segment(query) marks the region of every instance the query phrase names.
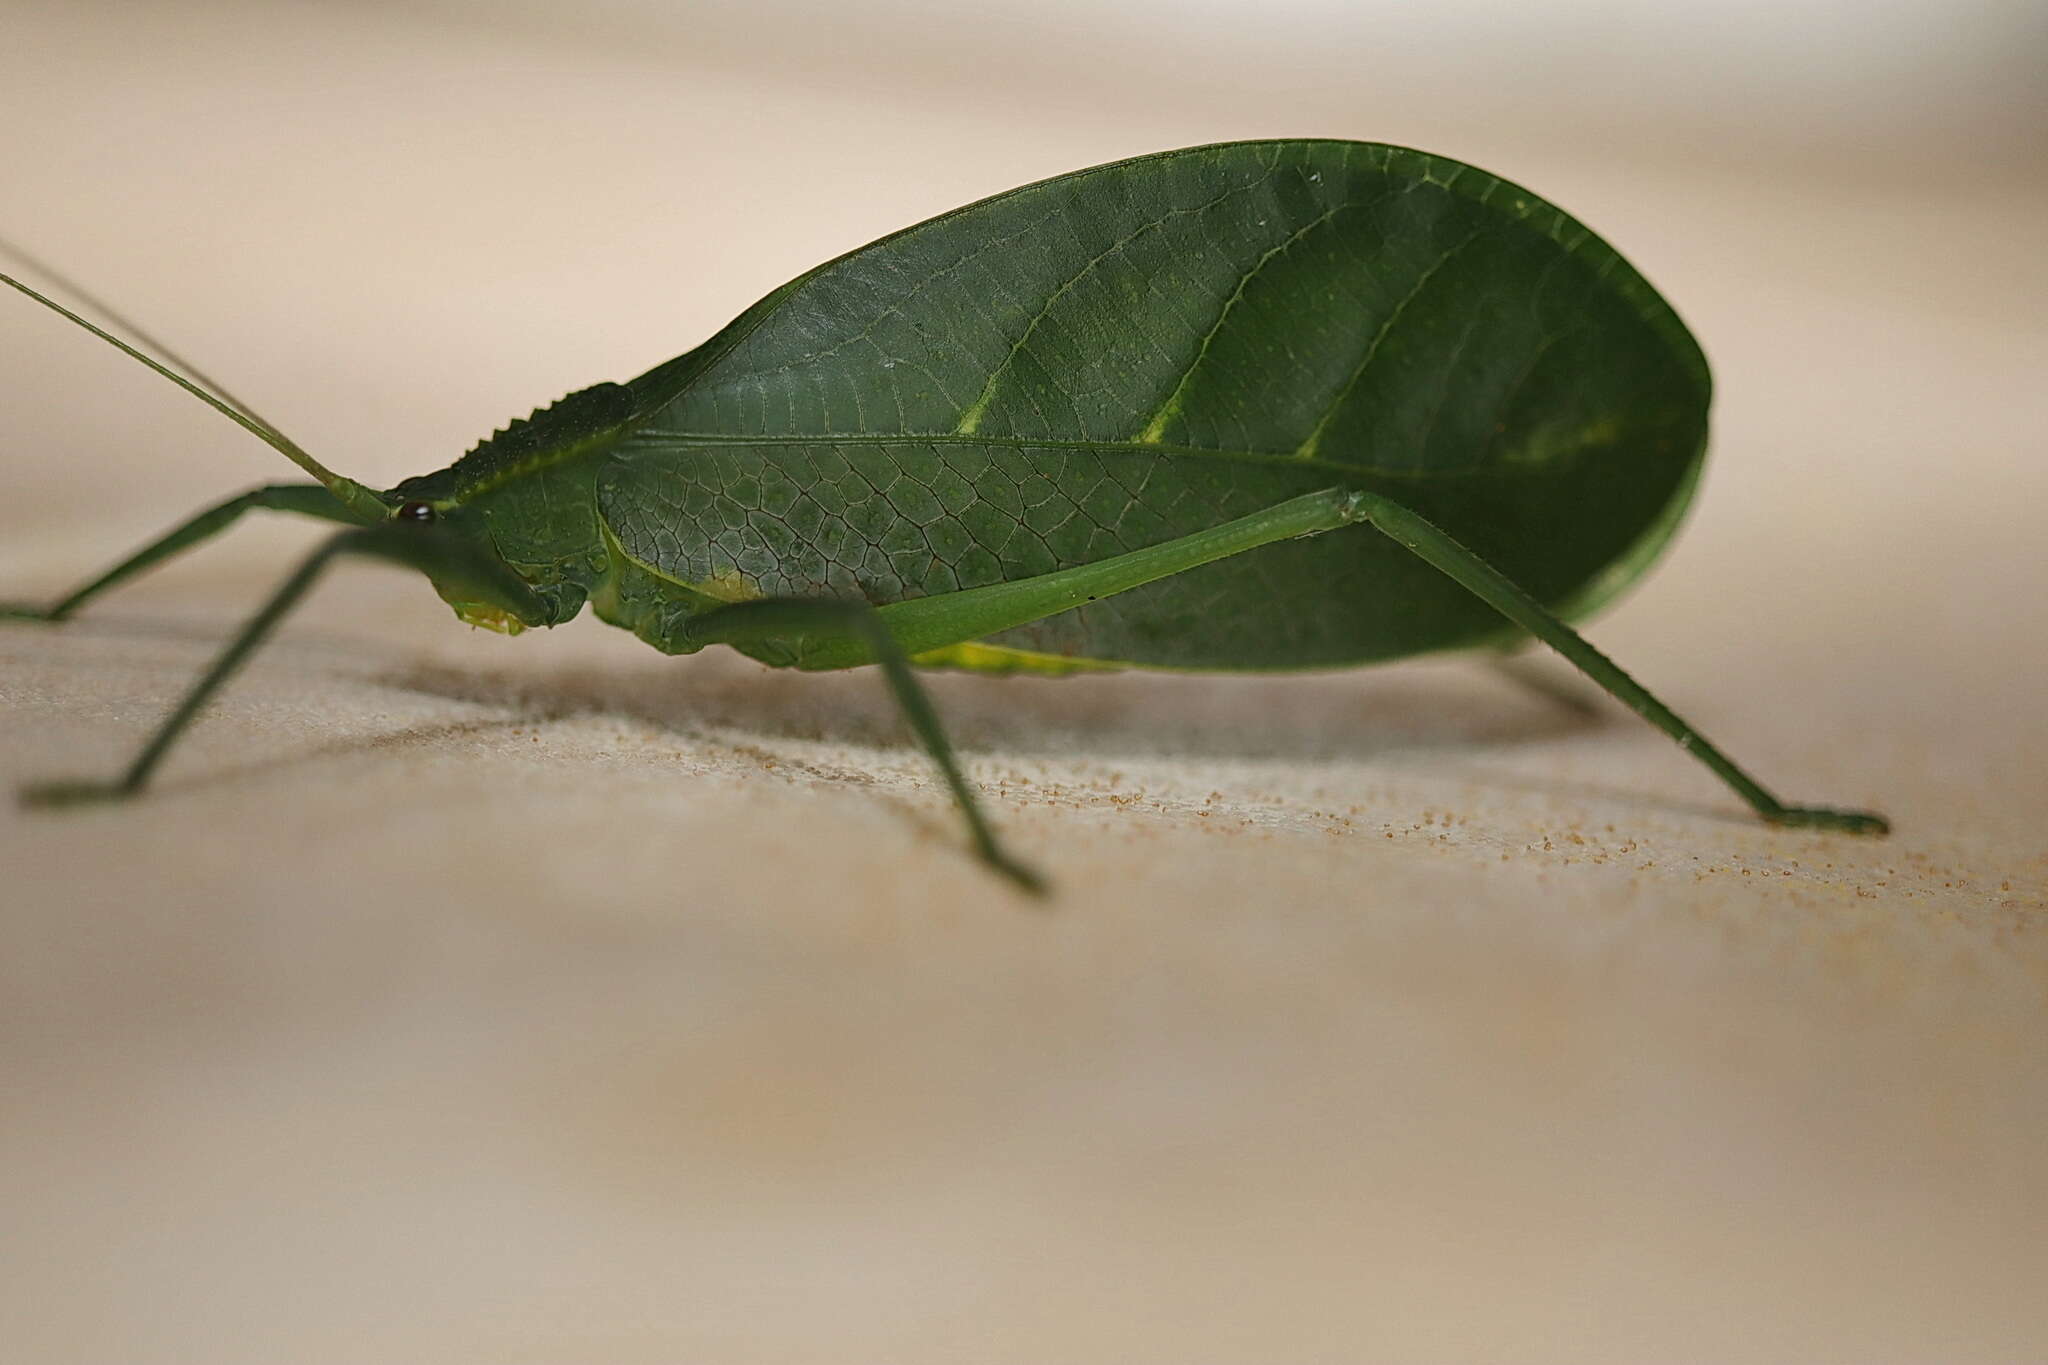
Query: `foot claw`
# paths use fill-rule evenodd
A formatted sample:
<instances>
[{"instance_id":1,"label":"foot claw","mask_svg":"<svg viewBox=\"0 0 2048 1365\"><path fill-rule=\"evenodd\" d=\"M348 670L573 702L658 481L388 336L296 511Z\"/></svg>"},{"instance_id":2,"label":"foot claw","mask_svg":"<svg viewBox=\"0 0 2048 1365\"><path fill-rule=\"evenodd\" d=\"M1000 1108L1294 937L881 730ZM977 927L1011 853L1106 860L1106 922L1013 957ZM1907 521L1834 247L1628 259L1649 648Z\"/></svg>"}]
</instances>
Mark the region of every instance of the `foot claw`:
<instances>
[{"instance_id":1,"label":"foot claw","mask_svg":"<svg viewBox=\"0 0 2048 1365\"><path fill-rule=\"evenodd\" d=\"M1820 829L1865 836L1883 836L1890 832L1890 822L1881 815L1871 812L1813 807L1788 808L1772 818L1772 823L1790 827Z\"/></svg>"},{"instance_id":2,"label":"foot claw","mask_svg":"<svg viewBox=\"0 0 2048 1365\"><path fill-rule=\"evenodd\" d=\"M46 609L20 603L0 603L0 619L9 620L22 620L46 623L55 623L64 619Z\"/></svg>"},{"instance_id":3,"label":"foot claw","mask_svg":"<svg viewBox=\"0 0 2048 1365\"><path fill-rule=\"evenodd\" d=\"M118 783L67 780L27 784L18 791L18 803L26 808L54 809L126 799L134 795L133 791Z\"/></svg>"},{"instance_id":4,"label":"foot claw","mask_svg":"<svg viewBox=\"0 0 2048 1365\"><path fill-rule=\"evenodd\" d=\"M1049 892L1049 884L1040 874L1030 867L1000 855L988 855L984 859L993 870L1008 880L1026 894L1035 898L1045 898Z\"/></svg>"}]
</instances>

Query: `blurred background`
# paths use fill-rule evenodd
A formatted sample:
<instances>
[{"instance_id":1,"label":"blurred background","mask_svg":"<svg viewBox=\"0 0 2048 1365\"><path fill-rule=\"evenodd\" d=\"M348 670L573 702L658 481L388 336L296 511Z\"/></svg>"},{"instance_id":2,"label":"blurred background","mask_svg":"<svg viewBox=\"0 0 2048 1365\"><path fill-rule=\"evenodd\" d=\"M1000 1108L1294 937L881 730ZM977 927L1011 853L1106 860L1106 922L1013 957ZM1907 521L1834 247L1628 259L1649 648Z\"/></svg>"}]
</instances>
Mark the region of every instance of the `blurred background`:
<instances>
[{"instance_id":1,"label":"blurred background","mask_svg":"<svg viewBox=\"0 0 2048 1365\"><path fill-rule=\"evenodd\" d=\"M1056 0L1030 7L901 3L834 5L791 0L681 6L602 0L566 15L559 6L523 2L487 6L428 2L379 8L459 19L483 15L539 33L714 65L738 65L826 88L902 94L1028 92L1031 113L1152 110L1155 118L1223 109L1240 118L1264 107L1270 116L1470 133L1502 122L1626 143L1629 135L1683 133L1702 146L1725 139L1728 160L1828 151L1883 161L1903 144L1923 153L1962 137L1980 145L1990 162L2039 153L2042 59L2048 28L2040 7L2011 0L1880 0L1869 5L1727 1L1694 6L1561 0L1527 6L1472 0L1417 6L1370 0L1101 4Z\"/></svg>"},{"instance_id":2,"label":"blurred background","mask_svg":"<svg viewBox=\"0 0 2048 1365\"><path fill-rule=\"evenodd\" d=\"M1667 559L1592 634L1790 795L1884 807L1900 834L1878 845L1768 832L1629 716L1577 717L1450 659L1309 679L937 680L934 691L1006 829L1064 888L1056 914L1023 913L961 857L949 814L871 678L781 678L730 658L666 662L589 623L512 643L459 631L416 582L373 570L336 576L171 762L159 801L57 820L0 810L0 1306L11 1353L32 1361L2026 1360L2046 1337L2048 730L2041 722L2048 468L2048 5L2013 0L1120 3L146 2L0 3L0 230L161 334L339 470L377 485L437 467L514 414L673 357L807 266L923 217L1039 177L1164 147L1279 134L1390 140L1469 160L1537 190L1617 244L1695 328L1717 372L1716 441L1698 506ZM287 470L272 452L28 303L0 300L0 599L52 595L192 508ZM316 531L252 524L57 632L0 629L0 782L111 769Z\"/></svg>"},{"instance_id":3,"label":"blurred background","mask_svg":"<svg viewBox=\"0 0 2048 1365\"><path fill-rule=\"evenodd\" d=\"M8 233L208 354L365 474L406 474L555 391L666 359L805 266L927 214L1043 175L1167 146L1264 135L1354 136L1439 150L1534 185L1620 244L1696 323L1712 356L1726 345L1714 286L1755 260L1864 309L1910 301L2024 328L2045 268L2026 246L2048 135L2048 7L2011 0L1845 4L1361 3L1037 5L530 3L10 4L5 100L12 127L5 184ZM399 330L440 361L362 372L350 328ZM224 354L210 334L261 309L284 319L255 357ZM4 322L18 353L62 347L18 308ZM169 491L199 471L164 457L138 498ZM349 368L323 400L287 378L336 363ZM70 462L51 452L17 472L45 492ZM168 392L117 405L157 417L180 406ZM1946 214L1983 229L1984 242L1958 250ZM208 461L245 468L239 450Z\"/></svg>"}]
</instances>

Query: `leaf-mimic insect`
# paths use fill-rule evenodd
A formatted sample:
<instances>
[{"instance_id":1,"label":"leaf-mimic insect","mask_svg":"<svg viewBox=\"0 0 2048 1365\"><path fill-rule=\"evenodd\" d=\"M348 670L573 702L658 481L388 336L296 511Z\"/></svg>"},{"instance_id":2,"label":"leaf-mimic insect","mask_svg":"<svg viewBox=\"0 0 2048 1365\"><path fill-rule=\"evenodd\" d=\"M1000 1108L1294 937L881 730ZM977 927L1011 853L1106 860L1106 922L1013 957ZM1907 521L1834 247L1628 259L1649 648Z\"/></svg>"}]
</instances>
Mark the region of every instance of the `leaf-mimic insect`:
<instances>
[{"instance_id":1,"label":"leaf-mimic insect","mask_svg":"<svg viewBox=\"0 0 2048 1365\"><path fill-rule=\"evenodd\" d=\"M339 555L373 555L420 570L463 620L512 633L593 613L673 655L724 643L768 664L818 670L876 663L955 797L980 857L1028 889L1039 883L988 828L911 666L1058 674L1099 667L1285 671L1353 664L1537 637L1709 767L1767 821L1862 833L1886 830L1877 814L1785 805L1567 625L1611 599L1663 549L1692 494L1706 446L1710 374L1691 333L1635 270L1580 223L1531 193L1460 162L1385 145L1303 139L1198 147L1076 172L995 196L876 241L785 284L700 347L633 380L582 389L485 440L449 467L378 492L332 472L219 386L138 332L161 360L91 328L265 440L318 480L260 487L205 512L51 606L7 614L49 622L259 506L341 523L221 653L123 775L110 783L45 785L24 794L37 803L135 795L207 699ZM0 278L86 327L91 324L9 277Z\"/></svg>"}]
</instances>

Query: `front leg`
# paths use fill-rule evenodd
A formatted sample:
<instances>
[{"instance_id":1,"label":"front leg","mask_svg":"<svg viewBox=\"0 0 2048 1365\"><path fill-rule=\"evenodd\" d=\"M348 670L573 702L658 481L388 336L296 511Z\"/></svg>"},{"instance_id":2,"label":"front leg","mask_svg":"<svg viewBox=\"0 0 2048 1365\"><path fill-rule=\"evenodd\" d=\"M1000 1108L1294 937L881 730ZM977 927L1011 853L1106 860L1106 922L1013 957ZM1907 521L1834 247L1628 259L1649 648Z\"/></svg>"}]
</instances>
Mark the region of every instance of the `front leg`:
<instances>
[{"instance_id":1,"label":"front leg","mask_svg":"<svg viewBox=\"0 0 2048 1365\"><path fill-rule=\"evenodd\" d=\"M0 603L0 618L56 623L64 620L91 599L150 569L162 561L223 532L249 510L262 508L355 525L362 521L322 485L295 483L262 486L217 505L177 526L47 607Z\"/></svg>"},{"instance_id":2,"label":"front leg","mask_svg":"<svg viewBox=\"0 0 2048 1365\"><path fill-rule=\"evenodd\" d=\"M459 584L478 598L532 620L543 619L548 607L508 566L471 543L436 528L387 524L337 533L310 554L236 636L169 715L125 772L112 782L64 781L34 784L19 793L24 806L58 806L90 801L128 798L139 794L172 745L218 690L300 600L337 556L364 555L411 567L440 582Z\"/></svg>"}]
</instances>

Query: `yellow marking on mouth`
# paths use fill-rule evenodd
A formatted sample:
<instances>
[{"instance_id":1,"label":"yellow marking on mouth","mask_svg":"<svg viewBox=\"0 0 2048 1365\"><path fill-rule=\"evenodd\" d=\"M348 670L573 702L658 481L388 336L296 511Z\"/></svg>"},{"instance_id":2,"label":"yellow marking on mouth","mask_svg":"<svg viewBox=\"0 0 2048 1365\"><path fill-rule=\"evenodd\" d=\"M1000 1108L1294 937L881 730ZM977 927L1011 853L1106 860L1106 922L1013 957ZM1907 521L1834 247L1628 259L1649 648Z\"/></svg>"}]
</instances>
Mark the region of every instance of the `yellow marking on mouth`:
<instances>
[{"instance_id":1,"label":"yellow marking on mouth","mask_svg":"<svg viewBox=\"0 0 2048 1365\"><path fill-rule=\"evenodd\" d=\"M527 628L526 624L502 608L478 603L452 604L459 619L474 627L479 627L509 636L520 634Z\"/></svg>"}]
</instances>

